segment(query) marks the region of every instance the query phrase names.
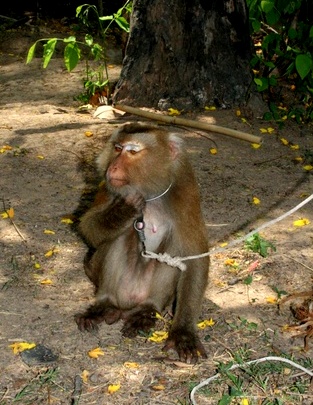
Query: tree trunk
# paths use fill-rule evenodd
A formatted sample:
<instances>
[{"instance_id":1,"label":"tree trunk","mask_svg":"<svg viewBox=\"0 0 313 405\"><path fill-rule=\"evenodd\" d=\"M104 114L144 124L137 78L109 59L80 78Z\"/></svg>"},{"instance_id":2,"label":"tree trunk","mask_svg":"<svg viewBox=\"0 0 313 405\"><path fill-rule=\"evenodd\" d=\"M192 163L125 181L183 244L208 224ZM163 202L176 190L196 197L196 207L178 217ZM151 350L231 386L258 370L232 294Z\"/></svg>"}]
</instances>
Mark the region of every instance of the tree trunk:
<instances>
[{"instance_id":1,"label":"tree trunk","mask_svg":"<svg viewBox=\"0 0 313 405\"><path fill-rule=\"evenodd\" d=\"M134 0L130 34L120 78L113 98L114 102L137 106L155 107L161 109L171 107L181 109L203 108L205 105L230 106L242 104L245 100L253 78L248 64L251 57L251 46L248 22L248 14L245 0Z\"/></svg>"}]
</instances>

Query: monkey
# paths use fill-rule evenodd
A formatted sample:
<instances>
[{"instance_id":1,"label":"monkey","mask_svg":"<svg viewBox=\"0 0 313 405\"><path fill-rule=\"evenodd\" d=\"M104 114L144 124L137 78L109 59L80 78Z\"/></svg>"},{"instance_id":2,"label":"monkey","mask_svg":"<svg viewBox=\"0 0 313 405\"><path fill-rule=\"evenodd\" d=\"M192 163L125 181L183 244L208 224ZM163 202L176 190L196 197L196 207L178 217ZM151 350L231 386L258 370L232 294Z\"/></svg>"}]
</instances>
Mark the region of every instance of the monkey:
<instances>
[{"instance_id":1,"label":"monkey","mask_svg":"<svg viewBox=\"0 0 313 405\"><path fill-rule=\"evenodd\" d=\"M187 269L183 271L156 260L143 257L142 252L146 250L182 257L206 252L208 248L207 232L200 206L200 193L182 138L162 127L141 123L126 123L114 131L97 160L99 173L105 182L95 199L93 206L80 218L79 231L89 247L84 262L85 272L95 287L95 303L88 308L85 313L77 314L75 319L79 329L90 331L98 328L98 324L104 321L110 325L120 320L124 321L121 332L123 336L134 337L140 332L149 332L156 322L156 313L161 313L170 305L173 309L173 319L164 348L167 353L171 349L175 349L180 360L189 363L197 362L200 356L206 358L207 354L196 332L196 325L208 280L209 262L208 257L187 261Z\"/></svg>"}]
</instances>

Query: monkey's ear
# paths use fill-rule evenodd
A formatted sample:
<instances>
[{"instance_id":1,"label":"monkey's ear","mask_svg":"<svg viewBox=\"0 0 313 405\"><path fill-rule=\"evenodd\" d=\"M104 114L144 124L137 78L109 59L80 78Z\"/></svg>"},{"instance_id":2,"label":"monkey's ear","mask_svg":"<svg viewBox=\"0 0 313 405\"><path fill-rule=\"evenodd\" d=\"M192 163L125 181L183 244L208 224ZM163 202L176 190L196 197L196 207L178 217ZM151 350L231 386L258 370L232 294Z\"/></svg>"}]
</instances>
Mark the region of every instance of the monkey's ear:
<instances>
[{"instance_id":1,"label":"monkey's ear","mask_svg":"<svg viewBox=\"0 0 313 405\"><path fill-rule=\"evenodd\" d=\"M183 142L182 138L175 134L170 134L169 139L169 145L171 158L174 160L178 158L182 151L183 147Z\"/></svg>"}]
</instances>

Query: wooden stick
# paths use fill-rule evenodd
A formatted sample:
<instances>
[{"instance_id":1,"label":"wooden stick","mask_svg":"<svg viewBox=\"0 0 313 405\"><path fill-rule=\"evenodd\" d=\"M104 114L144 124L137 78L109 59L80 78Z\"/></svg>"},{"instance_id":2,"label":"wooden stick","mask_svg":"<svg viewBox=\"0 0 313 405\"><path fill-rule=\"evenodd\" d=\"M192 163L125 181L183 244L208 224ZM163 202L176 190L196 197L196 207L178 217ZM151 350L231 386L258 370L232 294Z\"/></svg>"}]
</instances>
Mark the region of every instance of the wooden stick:
<instances>
[{"instance_id":1,"label":"wooden stick","mask_svg":"<svg viewBox=\"0 0 313 405\"><path fill-rule=\"evenodd\" d=\"M257 136L240 131L235 130L219 126L198 121L176 117L159 114L142 110L138 108L133 107L120 104L115 104L114 108L119 110L140 116L174 125L184 126L218 133L229 136L246 141L251 143L262 144L262 137Z\"/></svg>"}]
</instances>

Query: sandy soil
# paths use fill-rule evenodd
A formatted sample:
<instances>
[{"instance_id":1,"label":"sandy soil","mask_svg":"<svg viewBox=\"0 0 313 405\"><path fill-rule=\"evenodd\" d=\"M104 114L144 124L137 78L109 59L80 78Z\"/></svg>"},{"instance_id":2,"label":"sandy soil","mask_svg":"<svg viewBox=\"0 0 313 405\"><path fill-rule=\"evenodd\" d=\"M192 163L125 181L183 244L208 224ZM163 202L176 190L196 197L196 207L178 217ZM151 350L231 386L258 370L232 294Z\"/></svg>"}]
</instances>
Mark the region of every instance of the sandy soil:
<instances>
[{"instance_id":1,"label":"sandy soil","mask_svg":"<svg viewBox=\"0 0 313 405\"><path fill-rule=\"evenodd\" d=\"M209 285L203 305L202 319L214 318L215 326L198 331L210 357L195 366L184 366L176 361L160 361L162 344L152 343L142 336L132 340L122 338L120 332L121 324L101 326L99 332L92 334L78 332L73 316L93 301L93 288L84 274L82 263L86 248L72 228L60 220L74 213L91 182L89 166L108 136L120 122L109 123L92 116L94 111L82 112L73 97L82 91L81 79L84 71L83 63L70 74L65 71L61 59L54 59L47 70L43 70L39 58L25 66L25 54L34 37L11 32L5 34L0 46L0 134L1 212L11 207L15 210L12 220L0 218L0 285L1 291L0 328L0 403L38 404L170 404L187 403L190 386L215 373L217 362L230 362L233 354L244 348L252 359L273 353L292 355L299 360L313 356L313 342L309 342L309 351L303 352L304 343L302 338L291 339L290 333L283 332L283 326L295 322L287 305L278 313L277 306L269 303L268 298L278 298L273 288L292 294L312 290L313 258L313 215L311 202L289 217L262 232L262 236L273 243L277 249L265 258L246 250L242 244L212 256ZM264 122L256 116L244 123L233 111L219 110L190 116L211 123L260 135L260 128L274 127L275 132L263 135L263 146L256 150L248 143L213 133L208 133L209 139L194 132L181 130L198 177L211 246L218 247L221 242L228 242L293 208L313 191L313 172L302 169L306 163L312 164L313 142L312 126L300 126L288 121L280 130L275 123ZM14 355L9 345L21 341L34 342L50 349L59 358L51 364L27 365L20 355ZM83 385L79 403L74 400L75 376L80 376L85 369L90 375ZM97 359L90 358L86 352L100 346L105 354ZM305 217L312 222L302 227L294 227L293 221ZM108 385L120 383L121 388L111 396L108 392ZM283 145L281 137L300 147L298 151ZM50 370L55 370L54 381L42 381ZM201 403L217 403L217 399L201 396ZM293 159L298 156L306 156L306 161L297 164ZM116 76L119 68L115 63L111 74ZM252 274L252 282L248 285L243 281ZM219 151L215 156L209 152L213 146ZM55 249L54 255L46 257L46 252ZM312 403L313 395L308 395L306 403ZM253 197L258 197L260 204L253 204ZM93 136L87 138L86 131L92 132ZM44 284L44 280L51 280L51 284ZM51 229L53 234L43 232ZM248 327L255 323L257 328Z\"/></svg>"}]
</instances>

